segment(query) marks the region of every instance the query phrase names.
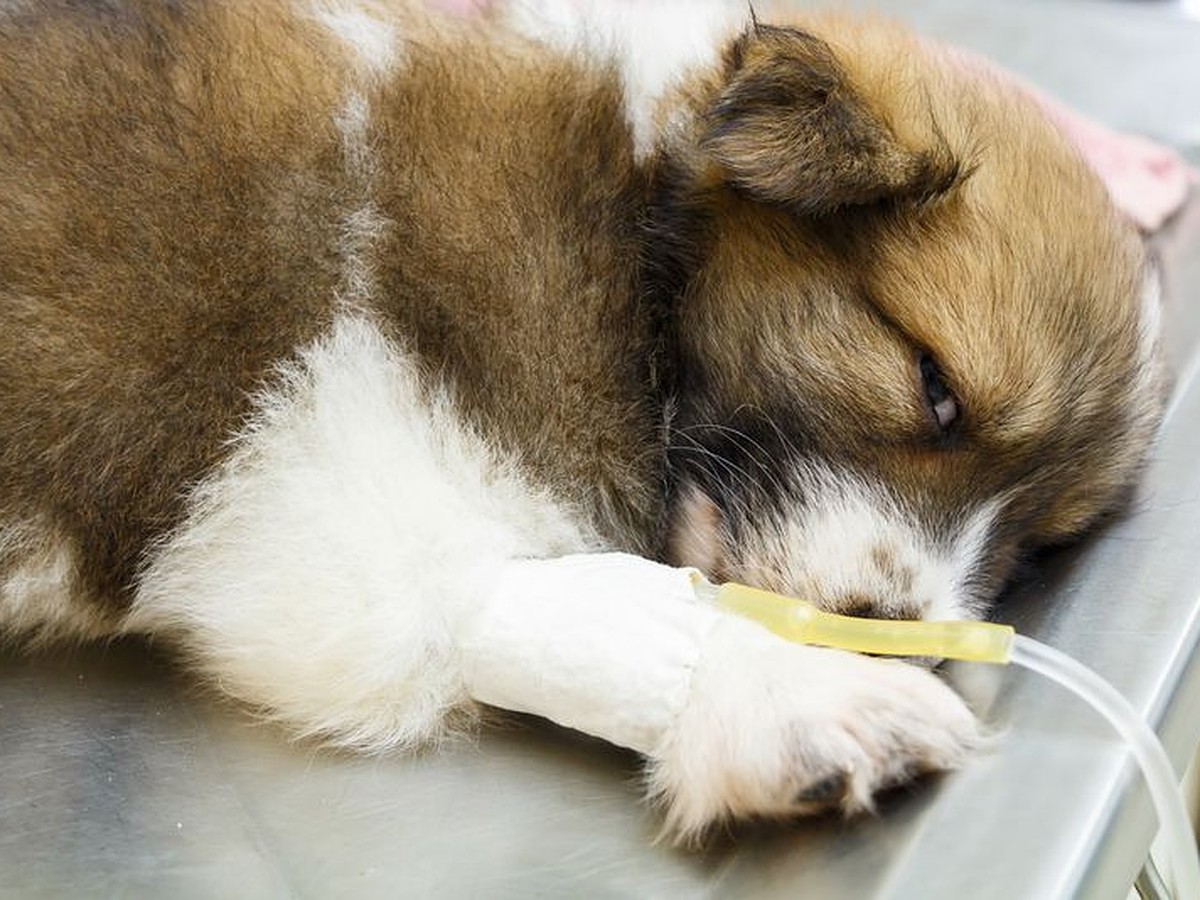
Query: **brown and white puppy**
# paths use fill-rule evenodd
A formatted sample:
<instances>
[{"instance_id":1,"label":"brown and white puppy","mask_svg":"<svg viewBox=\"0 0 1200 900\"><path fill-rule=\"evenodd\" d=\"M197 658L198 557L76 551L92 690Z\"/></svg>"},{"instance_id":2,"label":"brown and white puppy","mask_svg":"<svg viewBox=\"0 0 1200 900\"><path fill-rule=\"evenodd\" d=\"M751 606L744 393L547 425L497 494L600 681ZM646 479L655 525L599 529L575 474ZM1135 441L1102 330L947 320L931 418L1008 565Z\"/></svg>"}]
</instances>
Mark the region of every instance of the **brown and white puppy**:
<instances>
[{"instance_id":1,"label":"brown and white puppy","mask_svg":"<svg viewBox=\"0 0 1200 900\"><path fill-rule=\"evenodd\" d=\"M521 6L485 21L443 20L387 0L122 0L88 3L9 3L0 22L0 629L30 643L141 632L172 641L221 689L302 734L373 751L430 743L489 703L539 713L644 752L673 829L689 836L722 819L866 807L875 791L917 772L957 765L977 735L971 713L930 671L789 643L693 601L686 567L809 597L828 608L880 616L977 616L1029 549L1069 539L1118 506L1144 456L1157 416L1154 308L1140 242L1069 148L1025 99L887 25L824 18L785 26L741 21L724 6L691 5L656 32L633 6Z\"/></svg>"}]
</instances>

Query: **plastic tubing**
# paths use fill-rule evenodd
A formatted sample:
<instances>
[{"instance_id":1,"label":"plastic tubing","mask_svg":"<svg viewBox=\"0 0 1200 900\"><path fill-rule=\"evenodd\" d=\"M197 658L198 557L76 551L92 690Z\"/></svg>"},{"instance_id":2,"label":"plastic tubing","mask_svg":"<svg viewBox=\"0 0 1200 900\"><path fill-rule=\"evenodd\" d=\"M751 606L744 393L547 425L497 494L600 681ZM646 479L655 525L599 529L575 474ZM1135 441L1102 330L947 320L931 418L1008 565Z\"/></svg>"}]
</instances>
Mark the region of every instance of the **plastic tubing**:
<instances>
[{"instance_id":1,"label":"plastic tubing","mask_svg":"<svg viewBox=\"0 0 1200 900\"><path fill-rule=\"evenodd\" d=\"M1067 655L1026 636L1017 634L1010 626L974 621L901 621L858 618L827 613L804 601L733 583L716 586L700 579L695 585L698 596L728 610L754 620L786 640L873 654L929 657L1004 664L1015 663L1052 680L1079 696L1105 717L1130 746L1146 780L1158 818L1167 855L1167 873L1176 900L1200 899L1200 857L1174 769L1155 734L1120 693L1095 673Z\"/></svg>"},{"instance_id":2,"label":"plastic tubing","mask_svg":"<svg viewBox=\"0 0 1200 900\"><path fill-rule=\"evenodd\" d=\"M1189 816L1184 803L1175 771L1156 735L1123 696L1097 674L1068 655L1024 635L1015 635L1012 646L1011 661L1054 681L1076 694L1104 716L1128 743L1146 781L1158 817L1166 851L1168 879L1177 900L1200 898L1200 862Z\"/></svg>"},{"instance_id":3,"label":"plastic tubing","mask_svg":"<svg viewBox=\"0 0 1200 900\"><path fill-rule=\"evenodd\" d=\"M910 621L857 618L824 612L808 602L734 583L716 586L701 582L697 587L698 592L730 611L755 620L776 634L794 642L882 655L946 658L981 662L1008 663L1014 631L1011 626L978 621Z\"/></svg>"}]
</instances>

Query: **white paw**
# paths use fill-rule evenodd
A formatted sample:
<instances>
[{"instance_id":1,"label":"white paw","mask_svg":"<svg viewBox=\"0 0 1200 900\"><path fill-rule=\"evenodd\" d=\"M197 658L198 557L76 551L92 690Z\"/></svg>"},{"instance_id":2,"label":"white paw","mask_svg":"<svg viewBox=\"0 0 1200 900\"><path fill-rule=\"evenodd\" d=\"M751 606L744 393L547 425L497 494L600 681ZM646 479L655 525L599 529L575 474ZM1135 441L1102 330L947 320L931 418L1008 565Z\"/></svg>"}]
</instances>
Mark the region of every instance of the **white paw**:
<instances>
[{"instance_id":1,"label":"white paw","mask_svg":"<svg viewBox=\"0 0 1200 900\"><path fill-rule=\"evenodd\" d=\"M650 756L650 791L665 804L668 830L678 841L694 841L715 824L741 819L794 817L838 807L847 814L870 809L875 793L927 772L955 768L981 739L977 721L960 698L933 673L906 663L787 643L751 623L730 619L716 625L694 675L688 700L674 726Z\"/></svg>"}]
</instances>

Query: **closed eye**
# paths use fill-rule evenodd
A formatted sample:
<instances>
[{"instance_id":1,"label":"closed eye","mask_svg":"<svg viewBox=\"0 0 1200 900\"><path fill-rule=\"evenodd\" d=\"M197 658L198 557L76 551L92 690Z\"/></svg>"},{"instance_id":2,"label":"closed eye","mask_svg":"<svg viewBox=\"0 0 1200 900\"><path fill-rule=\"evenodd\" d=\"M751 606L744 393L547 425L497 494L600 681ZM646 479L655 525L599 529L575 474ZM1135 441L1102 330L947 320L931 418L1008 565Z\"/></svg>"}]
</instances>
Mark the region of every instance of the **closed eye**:
<instances>
[{"instance_id":1,"label":"closed eye","mask_svg":"<svg viewBox=\"0 0 1200 900\"><path fill-rule=\"evenodd\" d=\"M920 376L926 401L935 421L942 432L948 432L960 416L959 404L947 386L940 370L933 358L927 354L922 354L919 361Z\"/></svg>"}]
</instances>

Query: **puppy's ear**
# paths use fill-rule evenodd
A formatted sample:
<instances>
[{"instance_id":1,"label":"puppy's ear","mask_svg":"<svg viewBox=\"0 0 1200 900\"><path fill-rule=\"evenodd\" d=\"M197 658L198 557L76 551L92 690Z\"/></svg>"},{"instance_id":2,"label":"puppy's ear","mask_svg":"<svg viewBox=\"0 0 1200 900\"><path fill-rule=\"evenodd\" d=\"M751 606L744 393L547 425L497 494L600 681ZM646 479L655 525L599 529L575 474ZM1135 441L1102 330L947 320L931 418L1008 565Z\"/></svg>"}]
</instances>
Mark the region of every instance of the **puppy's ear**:
<instances>
[{"instance_id":1,"label":"puppy's ear","mask_svg":"<svg viewBox=\"0 0 1200 900\"><path fill-rule=\"evenodd\" d=\"M803 215L821 215L845 207L891 198L930 198L948 190L960 177L960 166L933 128L928 147L908 147L896 137L885 118L857 91L827 43L801 30L760 25L756 22L728 49L725 59L727 82L707 114L701 141L701 148L724 169L728 182L758 200L783 205Z\"/></svg>"}]
</instances>

